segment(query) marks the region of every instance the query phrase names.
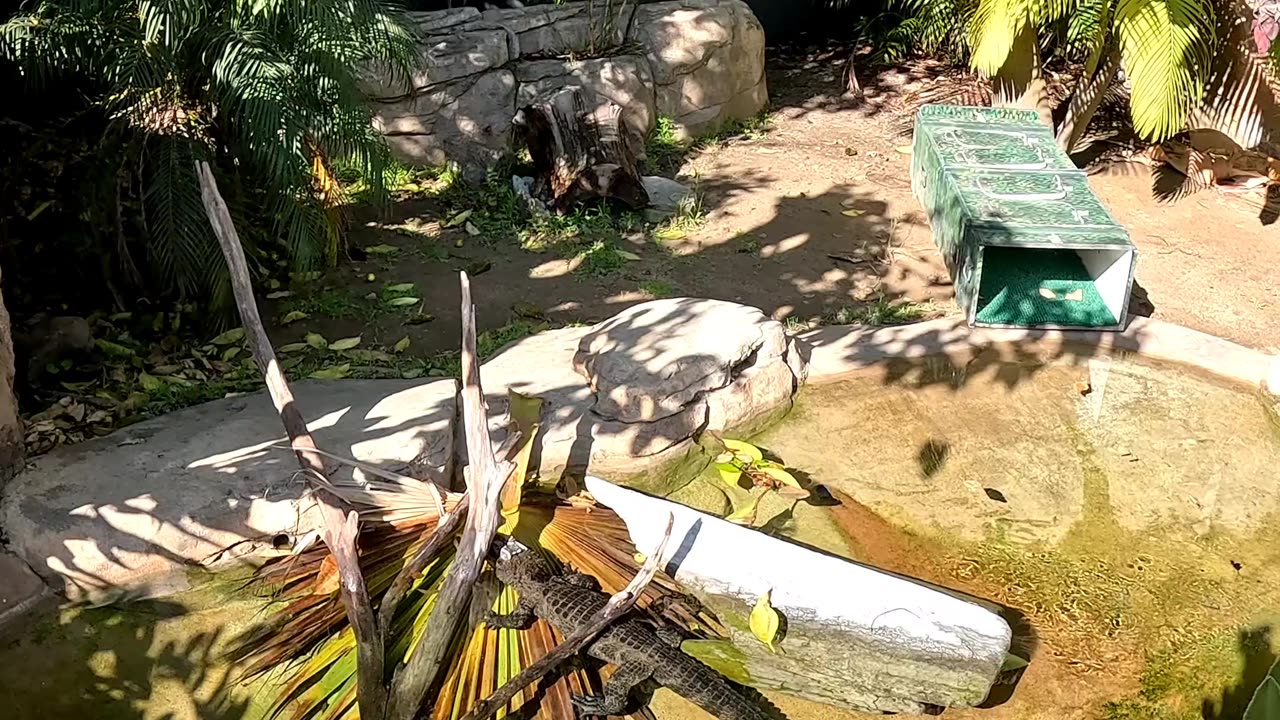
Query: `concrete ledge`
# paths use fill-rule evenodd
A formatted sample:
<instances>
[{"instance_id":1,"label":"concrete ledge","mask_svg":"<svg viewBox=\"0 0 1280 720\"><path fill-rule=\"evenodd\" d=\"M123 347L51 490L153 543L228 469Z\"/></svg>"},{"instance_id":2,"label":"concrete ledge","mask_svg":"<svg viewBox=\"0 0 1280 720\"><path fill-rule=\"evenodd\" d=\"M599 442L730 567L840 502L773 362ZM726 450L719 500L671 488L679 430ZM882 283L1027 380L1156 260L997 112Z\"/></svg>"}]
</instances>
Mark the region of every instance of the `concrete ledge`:
<instances>
[{"instance_id":1,"label":"concrete ledge","mask_svg":"<svg viewBox=\"0 0 1280 720\"><path fill-rule=\"evenodd\" d=\"M946 318L907 325L875 328L856 326L833 326L820 328L801 334L798 338L812 348L809 360L809 381L817 383L839 380L883 362L901 359L919 359L936 355L969 355L989 349L1018 348L1017 360L1032 358L1047 361L1066 358L1085 358L1130 352L1157 360L1190 367L1280 396L1280 358L1195 330L1157 319L1134 317L1123 332L1056 330L968 328L962 318Z\"/></svg>"},{"instance_id":2,"label":"concrete ledge","mask_svg":"<svg viewBox=\"0 0 1280 720\"><path fill-rule=\"evenodd\" d=\"M54 603L54 593L27 564L16 556L0 549L0 631L12 626L18 625L19 621L31 611L48 602Z\"/></svg>"}]
</instances>

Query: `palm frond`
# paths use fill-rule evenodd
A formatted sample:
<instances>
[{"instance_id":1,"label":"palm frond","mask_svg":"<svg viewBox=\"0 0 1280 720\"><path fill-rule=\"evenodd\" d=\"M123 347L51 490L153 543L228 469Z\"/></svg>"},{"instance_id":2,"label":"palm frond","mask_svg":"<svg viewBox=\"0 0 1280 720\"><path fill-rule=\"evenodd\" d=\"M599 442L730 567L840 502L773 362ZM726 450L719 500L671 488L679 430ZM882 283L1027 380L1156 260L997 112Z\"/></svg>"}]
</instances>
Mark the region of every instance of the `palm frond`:
<instances>
[{"instance_id":1,"label":"palm frond","mask_svg":"<svg viewBox=\"0 0 1280 720\"><path fill-rule=\"evenodd\" d=\"M1134 126L1139 134L1149 139L1160 140L1171 136L1184 128L1190 110L1200 100L1210 65L1214 40L1214 9L1210 0L1118 0L1115 11L1115 25L1122 55L1122 63L1132 87L1130 104Z\"/></svg>"},{"instance_id":2,"label":"palm frond","mask_svg":"<svg viewBox=\"0 0 1280 720\"><path fill-rule=\"evenodd\" d=\"M972 53L970 61L973 68L988 75L994 75L1004 64L1017 38L1031 21L1031 0L979 0L970 23Z\"/></svg>"}]
</instances>

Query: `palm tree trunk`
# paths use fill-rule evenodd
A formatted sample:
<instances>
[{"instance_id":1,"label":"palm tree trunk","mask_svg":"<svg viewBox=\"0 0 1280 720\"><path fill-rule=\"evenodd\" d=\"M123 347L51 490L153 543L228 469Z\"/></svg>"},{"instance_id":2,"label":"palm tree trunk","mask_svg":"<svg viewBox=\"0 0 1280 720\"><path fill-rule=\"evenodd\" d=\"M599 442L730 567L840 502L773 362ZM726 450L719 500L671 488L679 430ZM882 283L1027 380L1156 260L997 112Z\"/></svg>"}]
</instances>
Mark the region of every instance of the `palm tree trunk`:
<instances>
[{"instance_id":1,"label":"palm tree trunk","mask_svg":"<svg viewBox=\"0 0 1280 720\"><path fill-rule=\"evenodd\" d=\"M1119 49L1112 45L1107 51L1092 76L1082 79L1080 84L1073 93L1069 102L1065 117L1056 134L1058 145L1063 152L1070 153L1080 141L1107 92L1114 84L1120 65Z\"/></svg>"},{"instance_id":2,"label":"palm tree trunk","mask_svg":"<svg viewBox=\"0 0 1280 720\"><path fill-rule=\"evenodd\" d=\"M1052 109L1043 72L1036 30L1030 23L1025 23L1010 49L1008 57L997 73L991 78L993 95L992 105L996 107L1014 107L1034 110L1038 112L1043 123L1052 128Z\"/></svg>"},{"instance_id":3,"label":"palm tree trunk","mask_svg":"<svg viewBox=\"0 0 1280 720\"><path fill-rule=\"evenodd\" d=\"M24 446L24 435L18 413L17 401L14 389L15 361L11 331L11 319L0 295L0 488L23 468L25 451Z\"/></svg>"}]
</instances>

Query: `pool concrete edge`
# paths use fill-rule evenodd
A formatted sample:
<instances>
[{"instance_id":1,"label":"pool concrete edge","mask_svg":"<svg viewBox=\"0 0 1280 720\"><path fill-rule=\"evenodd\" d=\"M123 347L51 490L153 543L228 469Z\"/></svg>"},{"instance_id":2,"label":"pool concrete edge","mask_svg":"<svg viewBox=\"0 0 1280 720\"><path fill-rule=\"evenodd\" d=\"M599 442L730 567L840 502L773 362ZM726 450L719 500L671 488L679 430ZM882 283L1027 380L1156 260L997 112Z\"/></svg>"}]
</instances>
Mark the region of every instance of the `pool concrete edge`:
<instances>
[{"instance_id":1,"label":"pool concrete edge","mask_svg":"<svg viewBox=\"0 0 1280 720\"><path fill-rule=\"evenodd\" d=\"M1209 334L1164 321L1140 317L1132 318L1122 332L1076 330L975 328L967 326L963 318L951 317L905 325L878 327L852 326L826 326L800 334L797 338L809 347L809 383L833 382L888 360L922 358L939 355L970 355L989 348L1014 346L1031 350L1046 360L1068 356L1091 357L1125 351L1194 368L1280 396L1280 358Z\"/></svg>"}]
</instances>

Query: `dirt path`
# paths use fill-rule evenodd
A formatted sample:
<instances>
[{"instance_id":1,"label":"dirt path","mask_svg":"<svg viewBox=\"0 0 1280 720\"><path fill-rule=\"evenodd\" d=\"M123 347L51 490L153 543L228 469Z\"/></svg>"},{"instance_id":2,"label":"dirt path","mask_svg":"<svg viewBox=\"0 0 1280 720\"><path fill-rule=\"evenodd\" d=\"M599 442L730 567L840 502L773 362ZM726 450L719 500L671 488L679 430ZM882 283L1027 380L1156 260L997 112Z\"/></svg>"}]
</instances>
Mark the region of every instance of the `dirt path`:
<instances>
[{"instance_id":1,"label":"dirt path","mask_svg":"<svg viewBox=\"0 0 1280 720\"><path fill-rule=\"evenodd\" d=\"M935 249L922 210L910 194L908 174L911 112L924 99L963 102L979 92L941 67L927 65L862 79L867 97L856 101L841 96L840 56L772 54L769 68L773 110L769 131L755 137L719 143L699 152L681 168L680 177L701 189L707 214L704 225L684 238L657 242L636 232L621 247L639 257L619 268L589 274L556 252L533 253L511 242L485 241L450 229L424 250L421 240L380 228L364 229L356 238L363 246L388 245L403 251L340 267L323 280L330 295L308 322L277 329L277 342L294 342L313 329L330 338L364 334L365 345L390 345L408 334L415 354L454 349L457 324L456 270L485 267L477 282L481 330L496 330L532 314L553 324L596 321L635 303L660 296L685 295L726 299L756 306L778 318L848 322L883 319L890 304L915 303L896 320L955 312L948 275ZM1115 166L1092 177L1092 185L1119 221L1128 227L1140 252L1134 310L1210 332L1266 351L1280 351L1280 286L1273 268L1280 267L1280 242L1247 203L1205 192L1168 205L1151 197L1147 167ZM403 312L378 314L360 306L366 295L390 283L412 283L433 321L405 326ZM400 202L382 226L439 220L442 209L427 199ZM283 302L272 309L278 319L288 308Z\"/></svg>"}]
</instances>

